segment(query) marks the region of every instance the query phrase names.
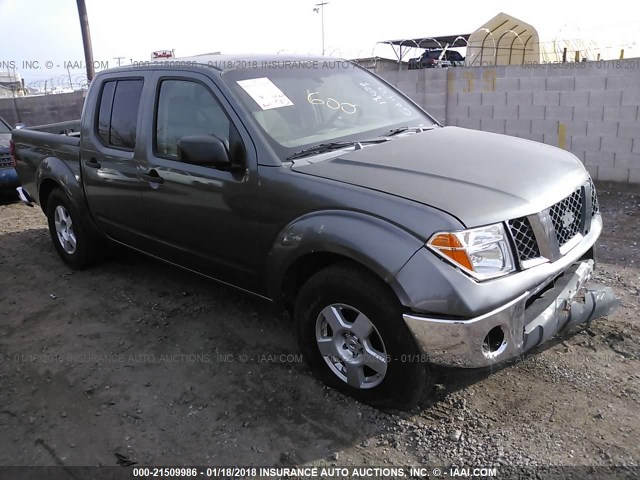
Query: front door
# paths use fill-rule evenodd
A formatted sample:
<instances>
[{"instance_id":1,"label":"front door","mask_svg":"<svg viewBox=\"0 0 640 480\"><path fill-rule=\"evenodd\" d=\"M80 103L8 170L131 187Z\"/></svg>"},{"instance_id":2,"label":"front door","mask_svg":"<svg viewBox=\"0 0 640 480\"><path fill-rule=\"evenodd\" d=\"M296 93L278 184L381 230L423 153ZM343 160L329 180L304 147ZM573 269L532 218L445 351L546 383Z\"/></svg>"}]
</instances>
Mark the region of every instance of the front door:
<instances>
[{"instance_id":1,"label":"front door","mask_svg":"<svg viewBox=\"0 0 640 480\"><path fill-rule=\"evenodd\" d=\"M244 131L235 126L240 123L229 115L213 82L204 75L192 74L188 77L180 77L168 72L157 72L154 78L157 102L153 118L143 122L153 130L144 138L153 140L146 147L146 162L142 168L149 187L144 192L146 232L151 236L150 253L237 286L249 289L255 288L255 268L248 253L253 247L252 226L256 209L257 174L254 156L249 148L251 141ZM247 167L239 171L225 171L210 167L185 163L180 158L178 142L183 136L214 135L223 141L233 161Z\"/></svg>"}]
</instances>

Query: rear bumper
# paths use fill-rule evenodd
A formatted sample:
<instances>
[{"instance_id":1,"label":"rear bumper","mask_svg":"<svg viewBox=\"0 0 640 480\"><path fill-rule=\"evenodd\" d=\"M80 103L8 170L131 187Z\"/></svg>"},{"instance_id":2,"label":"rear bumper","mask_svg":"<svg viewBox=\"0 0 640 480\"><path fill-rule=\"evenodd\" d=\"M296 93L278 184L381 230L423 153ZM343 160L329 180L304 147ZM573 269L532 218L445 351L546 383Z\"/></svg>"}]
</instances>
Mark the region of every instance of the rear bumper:
<instances>
[{"instance_id":1,"label":"rear bumper","mask_svg":"<svg viewBox=\"0 0 640 480\"><path fill-rule=\"evenodd\" d=\"M20 182L16 170L13 168L0 168L0 189L12 189L20 185Z\"/></svg>"},{"instance_id":2,"label":"rear bumper","mask_svg":"<svg viewBox=\"0 0 640 480\"><path fill-rule=\"evenodd\" d=\"M545 342L558 333L573 326L607 315L615 309L619 301L610 288L588 283L594 267L594 260L585 260L572 265L542 294L528 291L505 305L478 317L466 320L453 320L433 318L412 314L405 314L404 319L423 350L434 364L468 368L485 367L514 358Z\"/></svg>"}]
</instances>

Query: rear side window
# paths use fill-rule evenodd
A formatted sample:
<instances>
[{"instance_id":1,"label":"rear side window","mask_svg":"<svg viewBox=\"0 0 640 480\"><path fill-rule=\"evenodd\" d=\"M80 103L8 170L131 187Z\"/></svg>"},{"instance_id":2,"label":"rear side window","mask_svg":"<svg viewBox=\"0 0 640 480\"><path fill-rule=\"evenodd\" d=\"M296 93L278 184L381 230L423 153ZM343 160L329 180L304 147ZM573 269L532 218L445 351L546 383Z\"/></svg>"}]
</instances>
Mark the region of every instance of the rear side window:
<instances>
[{"instance_id":1,"label":"rear side window","mask_svg":"<svg viewBox=\"0 0 640 480\"><path fill-rule=\"evenodd\" d=\"M135 146L138 114L143 86L143 80L121 80L104 82L98 115L97 133L105 144L119 148L132 150Z\"/></svg>"},{"instance_id":2,"label":"rear side window","mask_svg":"<svg viewBox=\"0 0 640 480\"><path fill-rule=\"evenodd\" d=\"M112 104L113 104L113 95L115 90L116 82L105 82L103 86L98 117L98 123L97 128L99 137L106 143L109 144L110 135L109 131L110 129Z\"/></svg>"}]
</instances>

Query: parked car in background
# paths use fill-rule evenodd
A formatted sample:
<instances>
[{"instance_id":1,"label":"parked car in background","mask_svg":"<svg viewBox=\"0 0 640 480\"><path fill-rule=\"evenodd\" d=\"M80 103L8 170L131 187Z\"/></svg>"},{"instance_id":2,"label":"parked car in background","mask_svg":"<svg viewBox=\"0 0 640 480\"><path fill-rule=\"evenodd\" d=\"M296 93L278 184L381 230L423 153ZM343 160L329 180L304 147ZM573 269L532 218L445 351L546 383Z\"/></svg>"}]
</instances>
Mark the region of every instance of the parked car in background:
<instances>
[{"instance_id":1,"label":"parked car in background","mask_svg":"<svg viewBox=\"0 0 640 480\"><path fill-rule=\"evenodd\" d=\"M437 49L435 50L426 50L420 57L414 58L409 60L409 69L438 68L438 67L442 68L456 66L464 66L464 58L458 51L443 49Z\"/></svg>"},{"instance_id":2,"label":"parked car in background","mask_svg":"<svg viewBox=\"0 0 640 480\"><path fill-rule=\"evenodd\" d=\"M20 184L16 171L12 162L10 151L11 130L13 130L6 121L0 117L0 193L14 189Z\"/></svg>"}]
</instances>

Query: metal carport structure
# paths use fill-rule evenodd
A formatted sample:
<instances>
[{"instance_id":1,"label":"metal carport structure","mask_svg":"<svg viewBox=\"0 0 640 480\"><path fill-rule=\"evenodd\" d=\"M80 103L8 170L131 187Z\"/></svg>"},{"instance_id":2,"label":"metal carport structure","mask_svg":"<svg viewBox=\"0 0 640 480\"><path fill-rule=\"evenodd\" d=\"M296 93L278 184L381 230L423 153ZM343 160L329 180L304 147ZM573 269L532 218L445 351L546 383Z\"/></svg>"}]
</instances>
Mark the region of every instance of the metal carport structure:
<instances>
[{"instance_id":1,"label":"metal carport structure","mask_svg":"<svg viewBox=\"0 0 640 480\"><path fill-rule=\"evenodd\" d=\"M470 34L464 34L460 35L451 35L432 37L424 37L412 39L394 40L381 41L380 44L386 44L391 46L399 63L403 61L404 56L412 49L418 48L423 49L444 49L451 48L466 47Z\"/></svg>"}]
</instances>

